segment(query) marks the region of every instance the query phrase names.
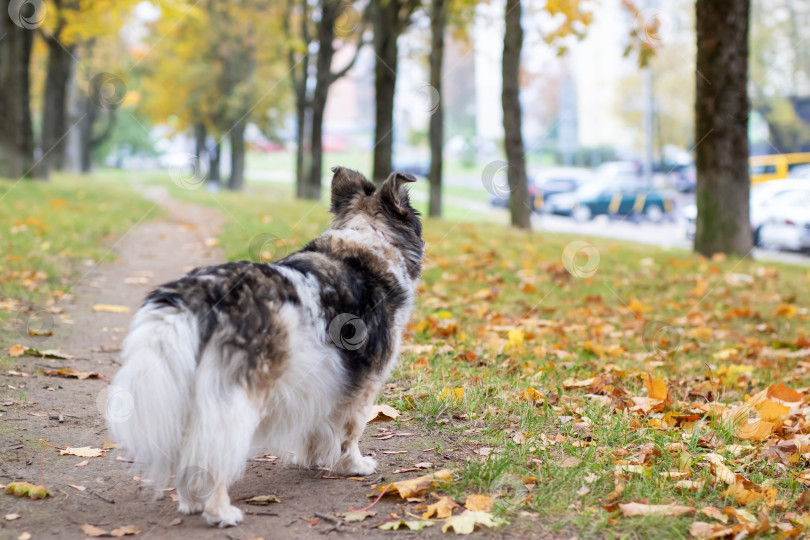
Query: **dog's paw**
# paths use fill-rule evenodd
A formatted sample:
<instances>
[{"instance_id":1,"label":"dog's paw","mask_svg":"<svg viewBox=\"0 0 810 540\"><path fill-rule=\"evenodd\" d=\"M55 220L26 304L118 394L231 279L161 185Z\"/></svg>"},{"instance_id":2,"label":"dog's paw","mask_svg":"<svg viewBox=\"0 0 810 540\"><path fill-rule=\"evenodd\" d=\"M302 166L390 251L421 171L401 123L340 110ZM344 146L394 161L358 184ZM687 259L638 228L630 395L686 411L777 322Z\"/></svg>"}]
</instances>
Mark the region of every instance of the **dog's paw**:
<instances>
[{"instance_id":1,"label":"dog's paw","mask_svg":"<svg viewBox=\"0 0 810 540\"><path fill-rule=\"evenodd\" d=\"M204 507L202 503L197 503L180 500L178 508L178 512L183 514L188 515L198 514L202 512Z\"/></svg>"},{"instance_id":2,"label":"dog's paw","mask_svg":"<svg viewBox=\"0 0 810 540\"><path fill-rule=\"evenodd\" d=\"M349 468L346 472L350 474L355 474L359 476L366 476L374 473L377 468L377 461L373 458L369 456L365 456L354 460L353 464Z\"/></svg>"},{"instance_id":3,"label":"dog's paw","mask_svg":"<svg viewBox=\"0 0 810 540\"><path fill-rule=\"evenodd\" d=\"M209 526L217 526L221 528L234 526L242 522L244 518L243 512L239 508L229 505L214 513L206 512L202 514Z\"/></svg>"}]
</instances>

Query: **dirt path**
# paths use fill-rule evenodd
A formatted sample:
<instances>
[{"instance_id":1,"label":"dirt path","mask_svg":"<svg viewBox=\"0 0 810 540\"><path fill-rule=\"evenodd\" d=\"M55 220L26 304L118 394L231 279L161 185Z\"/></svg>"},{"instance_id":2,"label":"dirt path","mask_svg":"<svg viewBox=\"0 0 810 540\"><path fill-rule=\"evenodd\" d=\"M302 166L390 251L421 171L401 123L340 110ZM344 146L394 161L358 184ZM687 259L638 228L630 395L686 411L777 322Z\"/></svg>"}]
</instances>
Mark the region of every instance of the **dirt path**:
<instances>
[{"instance_id":1,"label":"dirt path","mask_svg":"<svg viewBox=\"0 0 810 540\"><path fill-rule=\"evenodd\" d=\"M119 449L107 452L106 457L86 458L60 454L40 442L40 438L53 446L100 448L109 437L103 417L103 391L118 367L118 349L134 313L148 289L176 277L194 266L223 262L222 254L212 241L224 219L215 211L170 200L160 189L151 189L146 195L166 208L169 219L142 224L120 239L114 247L118 259L100 265L88 272L74 289L74 301L65 305L68 322L58 322L53 337L35 345L40 349L56 349L75 357L67 360L20 357L14 367L0 371L0 483L23 481L45 485L55 496L38 502L0 494L0 539L16 539L27 532L33 538L86 538L78 526L88 523L108 531L131 524L142 531L136 538L200 538L225 539L321 537L335 529L334 514L368 506L372 485L414 477L420 473L394 474L395 470L427 461L441 467L451 455L435 455L426 437L407 435L382 440L372 437L395 427L391 424L370 424L360 448L366 453L373 452L380 464L380 473L361 481L348 479L323 479L324 471L285 468L270 461L250 462L245 477L231 488L231 495L248 515L240 527L225 530L209 529L200 516L179 516L172 494L157 502L130 469ZM392 512L406 518L406 507L386 497L374 509L377 515L361 523L340 523L337 533L348 538L392 536L373 527L389 519ZM63 379L45 376L41 370L61 368L100 373L102 380ZM265 494L276 494L283 502L266 507L250 506L239 500ZM93 311L94 304L124 305L132 309L128 314ZM4 335L0 343L5 348L24 339L20 335ZM440 535L439 524L426 530L428 536ZM1 518L9 513L21 516L12 522ZM396 434L414 431L409 424Z\"/></svg>"}]
</instances>

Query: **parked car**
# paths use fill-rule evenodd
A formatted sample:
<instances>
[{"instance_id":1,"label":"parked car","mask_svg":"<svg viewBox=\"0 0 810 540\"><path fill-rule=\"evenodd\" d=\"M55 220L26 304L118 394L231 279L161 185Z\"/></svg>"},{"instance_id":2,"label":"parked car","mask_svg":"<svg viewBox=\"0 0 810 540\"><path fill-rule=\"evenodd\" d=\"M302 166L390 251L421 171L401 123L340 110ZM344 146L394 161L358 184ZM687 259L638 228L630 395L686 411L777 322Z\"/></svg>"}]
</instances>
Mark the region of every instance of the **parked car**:
<instances>
[{"instance_id":1,"label":"parked car","mask_svg":"<svg viewBox=\"0 0 810 540\"><path fill-rule=\"evenodd\" d=\"M647 186L638 180L634 173L630 175L619 175L608 181L600 180L586 185L574 192L550 197L547 201L547 211L554 214L572 217L578 221L585 221L599 215L620 216L628 216L633 215L642 216L652 222L660 222L673 211L674 199L672 195Z\"/></svg>"},{"instance_id":2,"label":"parked car","mask_svg":"<svg viewBox=\"0 0 810 540\"><path fill-rule=\"evenodd\" d=\"M696 184L696 170L694 165L679 165L672 168L668 173L668 180L676 190L682 193L690 193L694 192Z\"/></svg>"},{"instance_id":3,"label":"parked car","mask_svg":"<svg viewBox=\"0 0 810 540\"><path fill-rule=\"evenodd\" d=\"M758 242L763 246L770 249L801 251L810 250L810 190L794 192L789 198L782 201L780 216L770 218L760 226Z\"/></svg>"},{"instance_id":4,"label":"parked car","mask_svg":"<svg viewBox=\"0 0 810 540\"><path fill-rule=\"evenodd\" d=\"M593 173L588 169L573 167L545 167L537 171L529 181L529 190L530 204L535 211L540 211L545 201L551 196L574 191L593 180ZM493 196L490 201L493 206L508 207L508 197Z\"/></svg>"},{"instance_id":5,"label":"parked car","mask_svg":"<svg viewBox=\"0 0 810 540\"><path fill-rule=\"evenodd\" d=\"M749 195L750 221L754 245L760 245L761 229L764 223L783 218L784 208L789 208L793 200L800 197L804 194L810 193L810 179L786 179L765 182L752 187ZM686 236L690 239L694 238L697 214L697 206L693 204L684 208L683 216L686 222Z\"/></svg>"}]
</instances>

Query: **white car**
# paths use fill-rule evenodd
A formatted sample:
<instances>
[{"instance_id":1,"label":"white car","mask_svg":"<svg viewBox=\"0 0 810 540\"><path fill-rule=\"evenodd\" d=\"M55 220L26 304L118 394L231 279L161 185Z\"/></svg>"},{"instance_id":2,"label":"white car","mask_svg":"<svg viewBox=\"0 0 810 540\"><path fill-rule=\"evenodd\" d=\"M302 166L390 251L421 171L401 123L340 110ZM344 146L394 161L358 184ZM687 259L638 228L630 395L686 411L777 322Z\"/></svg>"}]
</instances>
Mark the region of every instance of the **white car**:
<instances>
[{"instance_id":1,"label":"white car","mask_svg":"<svg viewBox=\"0 0 810 540\"><path fill-rule=\"evenodd\" d=\"M795 194L785 205L780 216L768 220L761 226L759 239L761 245L769 249L773 249L799 251L810 250L810 191Z\"/></svg>"},{"instance_id":2,"label":"white car","mask_svg":"<svg viewBox=\"0 0 810 540\"><path fill-rule=\"evenodd\" d=\"M793 200L800 196L810 194L810 179L786 179L766 182L752 187L750 194L750 220L754 244L759 246L762 226L767 222L783 217L786 208L790 208ZM695 203L684 207L683 216L686 221L686 234L689 239L694 238L697 209ZM806 210L810 215L810 209Z\"/></svg>"}]
</instances>

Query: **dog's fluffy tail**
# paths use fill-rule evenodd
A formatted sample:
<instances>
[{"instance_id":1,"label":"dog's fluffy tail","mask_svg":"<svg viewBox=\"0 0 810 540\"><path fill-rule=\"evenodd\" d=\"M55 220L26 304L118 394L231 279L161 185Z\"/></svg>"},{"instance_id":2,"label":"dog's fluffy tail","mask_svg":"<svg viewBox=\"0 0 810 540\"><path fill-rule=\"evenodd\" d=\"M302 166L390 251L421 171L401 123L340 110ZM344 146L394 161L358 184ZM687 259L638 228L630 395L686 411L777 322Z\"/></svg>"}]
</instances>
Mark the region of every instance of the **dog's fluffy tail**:
<instances>
[{"instance_id":1,"label":"dog's fluffy tail","mask_svg":"<svg viewBox=\"0 0 810 540\"><path fill-rule=\"evenodd\" d=\"M196 367L199 348L199 336L197 318L186 309L163 304L147 303L136 313L130 333L123 343L122 359L123 365L110 385L106 408L107 421L114 438L135 461L158 490L165 487L176 468L190 402L191 388Z\"/></svg>"}]
</instances>

